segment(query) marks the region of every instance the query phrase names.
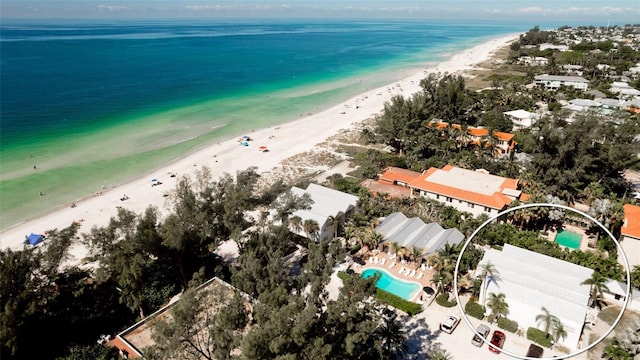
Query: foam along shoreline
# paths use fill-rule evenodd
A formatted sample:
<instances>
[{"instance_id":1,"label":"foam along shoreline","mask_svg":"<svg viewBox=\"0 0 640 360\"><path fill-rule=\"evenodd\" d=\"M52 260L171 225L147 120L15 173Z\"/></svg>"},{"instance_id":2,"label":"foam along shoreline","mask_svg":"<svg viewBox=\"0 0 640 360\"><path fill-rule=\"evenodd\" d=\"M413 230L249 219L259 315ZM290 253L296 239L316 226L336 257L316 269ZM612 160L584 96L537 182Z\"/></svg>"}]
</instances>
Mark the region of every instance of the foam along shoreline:
<instances>
[{"instance_id":1,"label":"foam along shoreline","mask_svg":"<svg viewBox=\"0 0 640 360\"><path fill-rule=\"evenodd\" d=\"M158 207L162 213L168 209L165 194L174 188L177 179L181 176L192 176L204 166L209 167L214 174L233 173L255 165L260 173L279 167L282 161L292 156L309 150L331 136L379 113L383 110L385 102L389 101L393 95L409 96L420 90L419 82L429 73L454 73L469 69L474 65L487 60L498 50L518 38L519 34L510 34L486 42L456 54L448 60L392 84L368 91L321 112L279 126L251 131L247 134L253 139L248 146L241 146L235 138L223 141L203 148L139 178L112 189L106 189L75 203L75 207L64 207L41 217L18 224L0 232L0 248L22 249L25 236L31 233L39 233L56 228L61 229L76 221L81 221L80 233L86 233L94 226L105 226L116 213L119 206L140 214L150 205ZM70 250L70 263L76 263L86 256L87 250L77 242ZM269 152L258 151L259 146L268 146ZM156 179L163 184L152 186L152 179Z\"/></svg>"}]
</instances>

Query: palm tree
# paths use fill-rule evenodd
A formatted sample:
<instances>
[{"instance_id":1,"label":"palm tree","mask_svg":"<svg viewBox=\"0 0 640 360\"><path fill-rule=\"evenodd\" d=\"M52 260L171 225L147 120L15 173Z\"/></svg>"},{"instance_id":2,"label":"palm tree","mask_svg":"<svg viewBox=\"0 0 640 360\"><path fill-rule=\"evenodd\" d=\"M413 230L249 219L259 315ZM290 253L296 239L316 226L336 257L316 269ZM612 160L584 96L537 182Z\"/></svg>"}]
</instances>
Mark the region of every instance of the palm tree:
<instances>
[{"instance_id":1,"label":"palm tree","mask_svg":"<svg viewBox=\"0 0 640 360\"><path fill-rule=\"evenodd\" d=\"M553 322L552 335L555 342L557 342L561 339L563 340L567 337L567 333L561 321L556 317L551 321Z\"/></svg>"},{"instance_id":2,"label":"palm tree","mask_svg":"<svg viewBox=\"0 0 640 360\"><path fill-rule=\"evenodd\" d=\"M408 347L406 342L407 338L401 323L396 319L384 317L382 322L374 332L376 338L381 339L381 355L385 358L403 358L408 352Z\"/></svg>"},{"instance_id":3,"label":"palm tree","mask_svg":"<svg viewBox=\"0 0 640 360\"><path fill-rule=\"evenodd\" d=\"M491 293L488 300L487 307L491 309L491 313L490 318L497 320L501 316L505 316L509 314L509 308L508 304L505 299L505 294L501 293L496 295L495 293Z\"/></svg>"},{"instance_id":4,"label":"palm tree","mask_svg":"<svg viewBox=\"0 0 640 360\"><path fill-rule=\"evenodd\" d=\"M320 229L318 223L314 220L308 219L304 221L303 225L303 229L307 236L310 240L317 240L317 233Z\"/></svg>"},{"instance_id":5,"label":"palm tree","mask_svg":"<svg viewBox=\"0 0 640 360\"><path fill-rule=\"evenodd\" d=\"M481 299L481 305L485 306L486 296L486 292L488 288L489 281L497 281L499 278L499 274L497 270L493 264L489 261L488 261L480 266L481 271L480 278L482 279L484 286L484 291L482 291L483 299Z\"/></svg>"},{"instance_id":6,"label":"palm tree","mask_svg":"<svg viewBox=\"0 0 640 360\"><path fill-rule=\"evenodd\" d=\"M395 242L392 242L391 245L393 249L394 253L396 256L397 257L402 249L402 246L399 244Z\"/></svg>"},{"instance_id":7,"label":"palm tree","mask_svg":"<svg viewBox=\"0 0 640 360\"><path fill-rule=\"evenodd\" d=\"M446 350L440 349L436 349L428 351L428 359L433 360L453 360L453 358Z\"/></svg>"},{"instance_id":8,"label":"palm tree","mask_svg":"<svg viewBox=\"0 0 640 360\"><path fill-rule=\"evenodd\" d=\"M299 233L303 230L302 225L303 221L301 217L296 215L296 216L291 217L289 220L289 225L292 229L294 232Z\"/></svg>"},{"instance_id":9,"label":"palm tree","mask_svg":"<svg viewBox=\"0 0 640 360\"><path fill-rule=\"evenodd\" d=\"M603 276L595 270L592 274L591 278L585 280L580 284L585 285L591 285L590 296L590 306L596 305L601 309L601 300L604 296L603 291L609 291L608 287L606 286L607 278Z\"/></svg>"},{"instance_id":10,"label":"palm tree","mask_svg":"<svg viewBox=\"0 0 640 360\"><path fill-rule=\"evenodd\" d=\"M334 216L328 216L326 222L327 225L332 227L333 231L333 236L334 238L337 237L337 231L338 221L336 217Z\"/></svg>"},{"instance_id":11,"label":"palm tree","mask_svg":"<svg viewBox=\"0 0 640 360\"><path fill-rule=\"evenodd\" d=\"M548 334L552 326L556 320L559 321L557 317L549 312L545 307L541 307L542 313L538 315L535 317L536 323L542 323L544 328L543 327L544 332Z\"/></svg>"},{"instance_id":12,"label":"palm tree","mask_svg":"<svg viewBox=\"0 0 640 360\"><path fill-rule=\"evenodd\" d=\"M422 258L423 249L419 247L414 247L412 250L411 256L416 264L416 269L418 269L419 265L419 260L423 259Z\"/></svg>"}]
</instances>

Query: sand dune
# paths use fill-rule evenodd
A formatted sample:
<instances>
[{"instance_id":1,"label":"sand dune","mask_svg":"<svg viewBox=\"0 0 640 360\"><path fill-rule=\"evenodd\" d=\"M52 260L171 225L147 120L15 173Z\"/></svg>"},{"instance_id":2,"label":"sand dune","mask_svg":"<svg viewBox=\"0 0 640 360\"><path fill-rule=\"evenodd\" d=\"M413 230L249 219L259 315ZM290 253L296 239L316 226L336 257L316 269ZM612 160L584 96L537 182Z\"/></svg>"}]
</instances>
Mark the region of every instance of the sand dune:
<instances>
[{"instance_id":1,"label":"sand dune","mask_svg":"<svg viewBox=\"0 0 640 360\"><path fill-rule=\"evenodd\" d=\"M22 249L25 236L32 232L41 233L47 230L66 227L74 221L81 221L81 232L88 232L92 226L102 226L107 224L110 218L115 215L118 207L123 207L141 214L150 204L166 210L164 194L173 189L177 178L169 177L172 172L179 176L192 175L204 166L211 168L214 174L231 173L253 166L257 166L259 172L269 171L279 166L282 161L292 156L306 151L338 132L379 113L392 95L399 94L409 96L419 90L419 81L429 73L453 73L471 68L476 64L489 59L493 53L518 37L517 33L494 39L455 55L449 60L389 85L366 92L337 105L327 110L280 126L256 130L248 133L253 139L246 147L239 144L237 139L227 140L207 147L124 185L111 189L105 189L102 194L93 196L77 203L77 207L61 209L41 217L15 226L0 233L1 248ZM75 244L71 250L72 262L78 261L86 255L86 249L80 244ZM157 178L163 184L152 187L151 178ZM268 146L269 152L259 152L258 146ZM120 200L126 193L128 200Z\"/></svg>"}]
</instances>

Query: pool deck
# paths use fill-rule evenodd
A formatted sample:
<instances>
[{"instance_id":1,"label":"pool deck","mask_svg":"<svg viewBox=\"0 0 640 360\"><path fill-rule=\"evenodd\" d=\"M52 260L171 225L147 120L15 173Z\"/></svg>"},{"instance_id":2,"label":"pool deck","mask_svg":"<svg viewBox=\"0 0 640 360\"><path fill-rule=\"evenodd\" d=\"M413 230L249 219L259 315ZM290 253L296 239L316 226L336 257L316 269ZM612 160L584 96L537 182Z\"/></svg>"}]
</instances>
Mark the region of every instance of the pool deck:
<instances>
[{"instance_id":1,"label":"pool deck","mask_svg":"<svg viewBox=\"0 0 640 360\"><path fill-rule=\"evenodd\" d=\"M421 288L427 286L434 287L431 280L436 271L425 266L423 270L419 265L416 269L416 264L413 262L397 262L395 256L382 252L376 254L371 256L370 260L368 256L365 258L366 264L361 266L357 264L353 264L351 267L355 272L360 273L368 269L383 269L395 277L404 281L417 283L421 285ZM422 289L409 301L420 303L420 297L422 294ZM404 269L405 270L414 271L413 277L399 271Z\"/></svg>"}]
</instances>

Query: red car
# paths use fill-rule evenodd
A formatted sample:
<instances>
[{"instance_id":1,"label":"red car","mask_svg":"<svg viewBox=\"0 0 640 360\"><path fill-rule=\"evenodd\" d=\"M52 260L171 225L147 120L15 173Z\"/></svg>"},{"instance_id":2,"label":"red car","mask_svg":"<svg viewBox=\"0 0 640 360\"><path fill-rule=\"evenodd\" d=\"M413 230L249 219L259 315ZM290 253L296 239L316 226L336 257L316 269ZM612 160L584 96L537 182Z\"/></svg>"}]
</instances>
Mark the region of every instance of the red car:
<instances>
[{"instance_id":1,"label":"red car","mask_svg":"<svg viewBox=\"0 0 640 360\"><path fill-rule=\"evenodd\" d=\"M489 350L497 354L500 354L506 338L506 336L503 332L496 330L495 330L492 335L490 343ZM495 345L493 346L490 345Z\"/></svg>"}]
</instances>

